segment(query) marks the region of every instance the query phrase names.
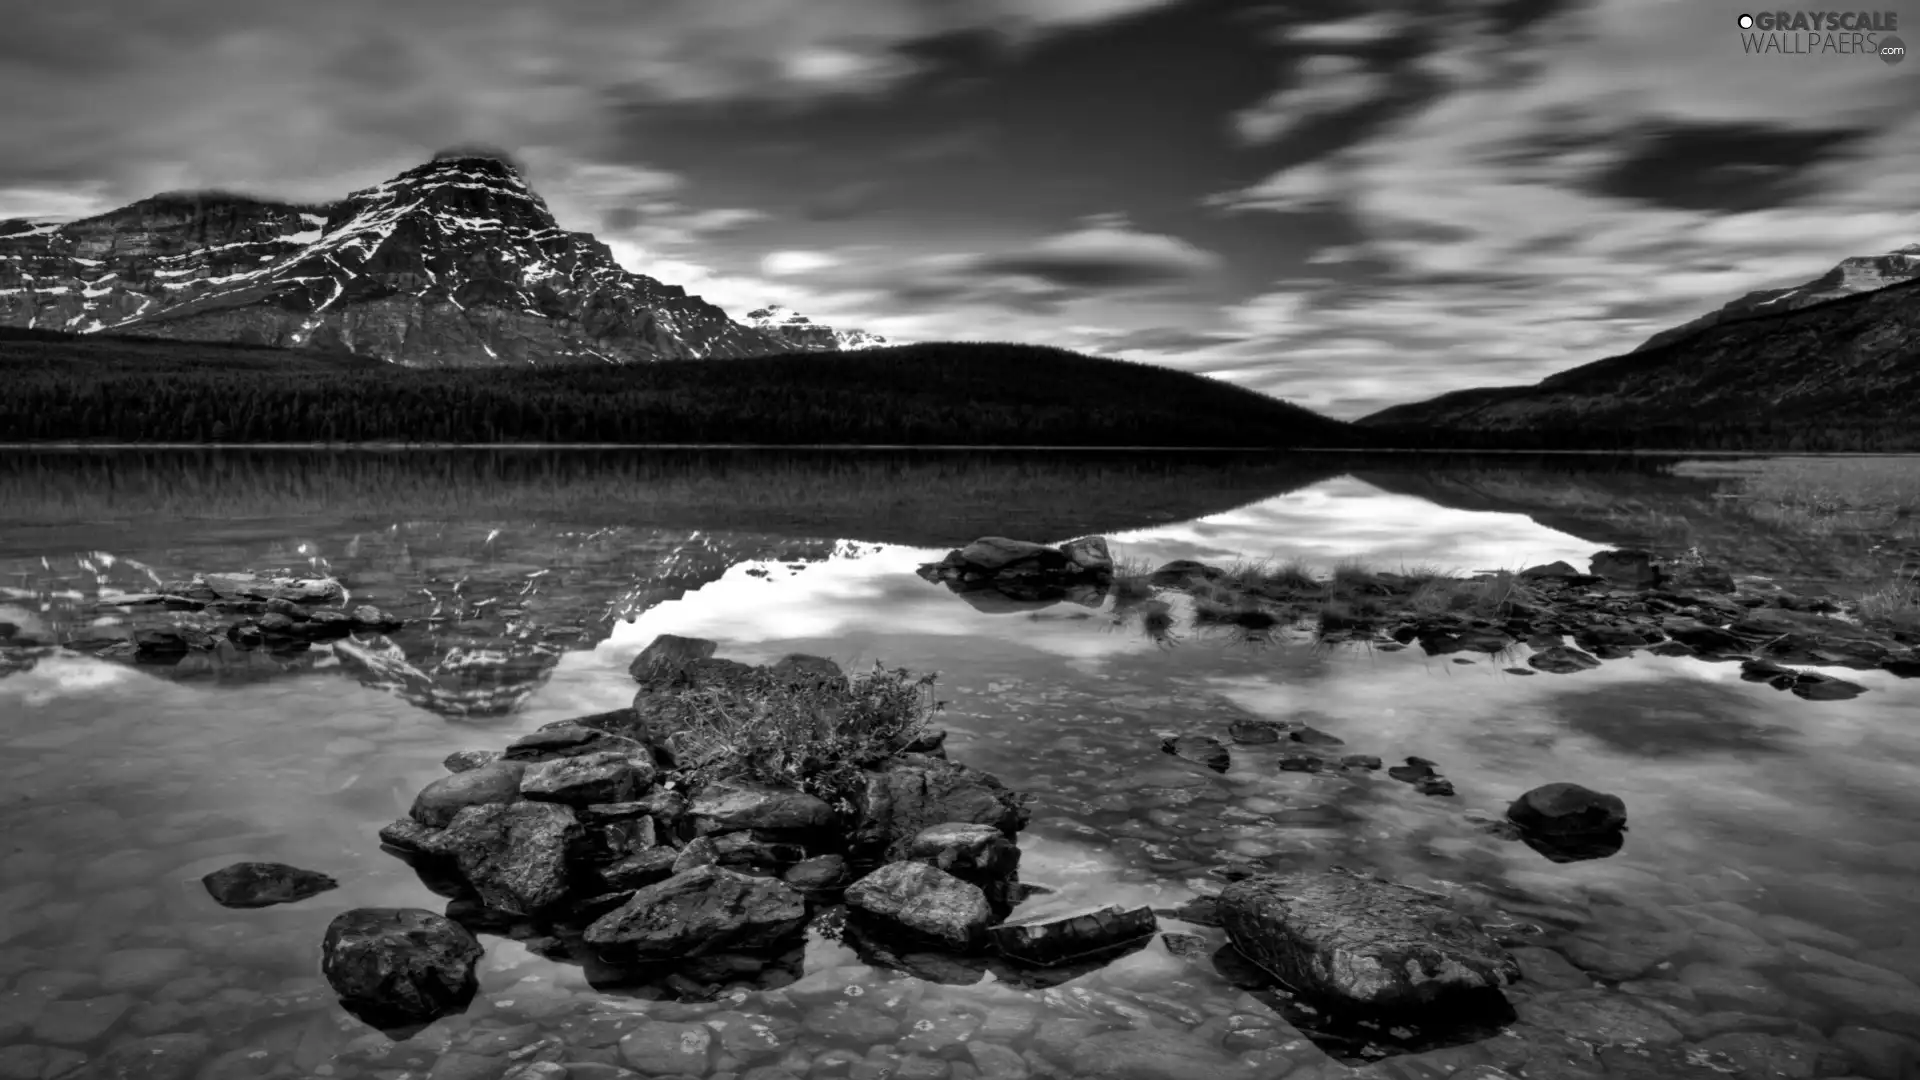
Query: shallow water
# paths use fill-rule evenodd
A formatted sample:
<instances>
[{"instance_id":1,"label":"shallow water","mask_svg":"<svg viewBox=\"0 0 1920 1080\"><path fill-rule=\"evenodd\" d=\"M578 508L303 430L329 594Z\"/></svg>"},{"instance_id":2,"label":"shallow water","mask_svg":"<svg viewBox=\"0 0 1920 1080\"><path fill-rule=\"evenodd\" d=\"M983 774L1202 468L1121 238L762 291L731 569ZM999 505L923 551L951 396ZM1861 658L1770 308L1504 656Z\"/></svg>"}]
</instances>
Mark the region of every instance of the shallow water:
<instances>
[{"instance_id":1,"label":"shallow water","mask_svg":"<svg viewBox=\"0 0 1920 1080\"><path fill-rule=\"evenodd\" d=\"M1907 1075L1920 1011L1920 682L1835 669L1870 691L1850 701L1813 703L1738 678L1738 666L1643 654L1571 676L1508 674L1526 651L1478 662L1177 626L1158 639L1107 607L987 614L912 571L982 531L1048 541L1101 531L1122 559L1287 558L1482 569L1586 558L1622 538L1605 516L1441 504L1412 493L1457 490L1460 468L1353 470L1334 464L921 459L681 461L639 482L630 463L557 464L529 483L523 469L441 456L431 469L342 467L287 455L228 467L194 494L167 487L205 459L132 455L11 465L0 483L23 512L0 528L0 621L42 637L125 618L102 598L201 572L318 568L416 623L380 645L405 662L372 674L324 645L297 656L231 655L193 670L128 666L58 651L0 678L0 1076L51 1077L129 1040L168 1033L162 1076L497 1077L518 1060L552 1060L595 1080L641 1063L659 1074L944 1077L1337 1075L1358 1047L1306 1039L1208 958L1222 932L1162 917L1162 929L1204 939L1198 956L1156 943L1052 989L1013 986L989 974L963 986L870 967L825 935L809 940L801 982L698 1002L650 1001L588 986L586 974L489 936L475 1005L396 1045L341 1011L317 974L318 940L332 915L355 905L446 907L374 838L461 747L496 747L547 722L628 704L627 662L660 632L715 638L720 656L760 663L794 651L938 672L950 756L1036 795L1021 876L1056 890L1033 903L1124 902L1171 908L1223 884L1209 869L1344 864L1450 895L1523 953L1530 977L1508 992L1520 1015L1506 1036L1373 1065L1379 1076L1427 1076L1490 1061L1522 1076L1677 1075L1686 1067L1746 1076ZM1238 747L1225 774L1161 753L1162 734L1216 735L1245 717L1304 718L1357 753L1432 759L1459 794L1429 798L1385 777L1282 773L1276 747ZM1528 787L1571 780L1624 797L1632 831L1613 858L1562 865L1476 828ZM199 876L241 858L283 861L333 874L342 887L295 905L239 912L214 905ZM637 1061L619 1038L696 1022L718 1033L703 1057ZM1645 471L1564 472L1538 474L1539 491L1663 490ZM954 521L937 516L940 485L954 493ZM982 526L997 502L1008 526Z\"/></svg>"}]
</instances>

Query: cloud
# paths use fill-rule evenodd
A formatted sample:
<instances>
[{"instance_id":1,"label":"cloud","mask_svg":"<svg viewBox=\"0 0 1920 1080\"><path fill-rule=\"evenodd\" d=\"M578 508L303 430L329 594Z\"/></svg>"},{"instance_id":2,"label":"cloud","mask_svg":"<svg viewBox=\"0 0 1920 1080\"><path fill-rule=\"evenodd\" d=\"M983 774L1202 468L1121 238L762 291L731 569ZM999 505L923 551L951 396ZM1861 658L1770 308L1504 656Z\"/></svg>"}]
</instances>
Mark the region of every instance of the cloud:
<instances>
[{"instance_id":1,"label":"cloud","mask_svg":"<svg viewBox=\"0 0 1920 1080\"><path fill-rule=\"evenodd\" d=\"M1873 58L1795 57L1793 63L1743 55L1720 10L1651 0L1598 0L1496 38L1471 19L1446 30L1416 63L1438 92L1352 143L1205 202L1233 213L1334 213L1358 231L1371 272L1320 283L1286 282L1222 315L1244 338L1189 359L1236 370L1240 379L1346 416L1467 386L1531 382L1566 367L1631 349L1646 337L1755 288L1814 277L1844 256L1892 249L1920 233L1909 178L1920 173L1920 122L1903 106L1908 90ZM1244 362L1254 352L1273 359L1255 370Z\"/></svg>"},{"instance_id":2,"label":"cloud","mask_svg":"<svg viewBox=\"0 0 1920 1080\"><path fill-rule=\"evenodd\" d=\"M199 0L185 7L132 0L100 0L82 5L12 4L0 53L0 99L9 102L8 121L0 130L0 187L100 180L121 203L165 188L232 186L290 198L318 199L380 180L443 144L470 140L517 148L543 144L594 157L615 133L622 104L804 100L875 92L919 71L907 44L969 31L1018 42L1136 14L1170 0L987 0L961 5L872 0L649 0L644 5L562 0L531 6L508 0L338 0L321 6L299 0Z\"/></svg>"},{"instance_id":3,"label":"cloud","mask_svg":"<svg viewBox=\"0 0 1920 1080\"><path fill-rule=\"evenodd\" d=\"M1104 220L1079 230L1049 237L1021 249L985 256L971 263L971 273L1028 277L1068 291L1136 289L1182 282L1215 269L1222 263L1218 256L1175 236L1134 231L1125 225Z\"/></svg>"},{"instance_id":4,"label":"cloud","mask_svg":"<svg viewBox=\"0 0 1920 1080\"><path fill-rule=\"evenodd\" d=\"M1405 31L1409 21L1402 13L1384 10L1341 20L1299 24L1285 28L1280 36L1283 41L1296 45L1315 47L1347 47L1367 45L1394 37Z\"/></svg>"},{"instance_id":5,"label":"cloud","mask_svg":"<svg viewBox=\"0 0 1920 1080\"><path fill-rule=\"evenodd\" d=\"M797 276L837 265L840 261L837 257L823 252L802 250L782 250L769 253L761 259L760 267L763 273L776 277Z\"/></svg>"},{"instance_id":6,"label":"cloud","mask_svg":"<svg viewBox=\"0 0 1920 1080\"><path fill-rule=\"evenodd\" d=\"M1293 85L1277 90L1258 104L1234 113L1233 126L1242 143L1253 145L1274 142L1310 122L1346 113L1371 103L1385 94L1390 83L1384 75L1372 70L1365 61L1349 56L1323 54L1308 57L1295 69Z\"/></svg>"}]
</instances>

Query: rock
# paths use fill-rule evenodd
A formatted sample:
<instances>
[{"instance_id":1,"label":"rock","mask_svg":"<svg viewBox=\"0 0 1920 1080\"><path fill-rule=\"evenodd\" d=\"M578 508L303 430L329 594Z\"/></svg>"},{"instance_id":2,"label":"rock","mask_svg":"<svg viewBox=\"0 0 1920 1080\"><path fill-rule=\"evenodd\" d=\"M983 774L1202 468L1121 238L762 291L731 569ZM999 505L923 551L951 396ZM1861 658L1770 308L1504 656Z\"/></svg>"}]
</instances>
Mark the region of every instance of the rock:
<instances>
[{"instance_id":1,"label":"rock","mask_svg":"<svg viewBox=\"0 0 1920 1080\"><path fill-rule=\"evenodd\" d=\"M1686 949L1694 936L1682 931L1646 931L1621 929L1602 934L1572 934L1556 942L1555 947L1578 967L1604 979L1619 981L1637 978Z\"/></svg>"},{"instance_id":2,"label":"rock","mask_svg":"<svg viewBox=\"0 0 1920 1080\"><path fill-rule=\"evenodd\" d=\"M1290 731L1289 738L1291 742L1314 746L1335 746L1344 745L1344 741L1336 736L1311 727L1302 725Z\"/></svg>"},{"instance_id":3,"label":"rock","mask_svg":"<svg viewBox=\"0 0 1920 1080\"><path fill-rule=\"evenodd\" d=\"M1018 869L1020 849L994 826L966 823L944 823L923 830L910 839L905 852L906 859L927 864L966 880L977 882L1008 878Z\"/></svg>"},{"instance_id":4,"label":"rock","mask_svg":"<svg viewBox=\"0 0 1920 1080\"><path fill-rule=\"evenodd\" d=\"M847 906L886 925L937 941L957 950L968 951L981 945L994 914L985 893L977 886L924 863L902 862L885 865L860 879L844 892Z\"/></svg>"},{"instance_id":5,"label":"rock","mask_svg":"<svg viewBox=\"0 0 1920 1080\"><path fill-rule=\"evenodd\" d=\"M432 842L429 854L454 859L462 876L489 908L517 915L531 915L555 906L566 898L570 855L584 847L585 831L568 807L552 802L491 803L462 809Z\"/></svg>"},{"instance_id":6,"label":"rock","mask_svg":"<svg viewBox=\"0 0 1920 1080\"><path fill-rule=\"evenodd\" d=\"M387 632L399 629L404 625L404 621L372 605L361 604L347 611L353 630L369 632Z\"/></svg>"},{"instance_id":7,"label":"rock","mask_svg":"<svg viewBox=\"0 0 1920 1080\"><path fill-rule=\"evenodd\" d=\"M668 681L690 662L711 658L717 650L717 642L671 634L663 634L656 637L635 659L629 667L630 673L637 682L647 685Z\"/></svg>"},{"instance_id":8,"label":"rock","mask_svg":"<svg viewBox=\"0 0 1920 1080\"><path fill-rule=\"evenodd\" d=\"M844 880L846 873L846 861L841 855L827 854L802 860L786 871L782 878L792 887L805 891L816 891L834 888Z\"/></svg>"},{"instance_id":9,"label":"rock","mask_svg":"<svg viewBox=\"0 0 1920 1080\"><path fill-rule=\"evenodd\" d=\"M835 821L832 808L821 799L803 792L740 783L725 782L706 785L688 802L687 815L694 821L696 831L702 834L748 829L806 830L827 827Z\"/></svg>"},{"instance_id":10,"label":"rock","mask_svg":"<svg viewBox=\"0 0 1920 1080\"><path fill-rule=\"evenodd\" d=\"M501 756L506 760L532 764L576 757L606 751L617 751L636 754L643 751L643 745L637 740L610 733L601 729L570 721L548 726L523 736L509 744Z\"/></svg>"},{"instance_id":11,"label":"rock","mask_svg":"<svg viewBox=\"0 0 1920 1080\"><path fill-rule=\"evenodd\" d=\"M443 759L443 766L451 773L467 772L481 767L501 759L502 751L474 749L466 749L453 752Z\"/></svg>"},{"instance_id":12,"label":"rock","mask_svg":"<svg viewBox=\"0 0 1920 1080\"><path fill-rule=\"evenodd\" d=\"M709 1074L714 1039L712 1030L702 1023L645 1020L620 1039L618 1046L621 1059L634 1069L650 1076L677 1076L700 1077Z\"/></svg>"},{"instance_id":13,"label":"rock","mask_svg":"<svg viewBox=\"0 0 1920 1080\"><path fill-rule=\"evenodd\" d=\"M1086 1033L1077 1029L1064 1039L1049 1037L1056 1021L1043 1026L1037 1038L1042 1055L1071 1068L1075 1077L1097 1077L1103 1080L1253 1080L1263 1074L1188 1032L1154 1028Z\"/></svg>"},{"instance_id":14,"label":"rock","mask_svg":"<svg viewBox=\"0 0 1920 1080\"><path fill-rule=\"evenodd\" d=\"M1524 830L1547 835L1577 835L1619 831L1626 826L1626 810L1623 800L1616 796L1592 790L1577 784L1560 782L1539 786L1525 793L1511 803L1507 812L1508 818Z\"/></svg>"},{"instance_id":15,"label":"rock","mask_svg":"<svg viewBox=\"0 0 1920 1080\"><path fill-rule=\"evenodd\" d=\"M1812 1080L1815 1076L1833 1076L1845 1063L1844 1054L1828 1051L1819 1043L1807 1039L1748 1031L1724 1033L1702 1040L1696 1048L1707 1057L1710 1064L1728 1066L1716 1071L1732 1071L1737 1077L1770 1080Z\"/></svg>"},{"instance_id":16,"label":"rock","mask_svg":"<svg viewBox=\"0 0 1920 1080\"><path fill-rule=\"evenodd\" d=\"M1734 593L1738 587L1731 574L1723 567L1705 564L1682 564L1674 568L1669 585L1673 589L1721 593Z\"/></svg>"},{"instance_id":17,"label":"rock","mask_svg":"<svg viewBox=\"0 0 1920 1080\"><path fill-rule=\"evenodd\" d=\"M1165 752L1202 765L1217 772L1227 772L1231 765L1231 757L1228 748L1218 740L1207 736L1183 735L1162 740L1162 748Z\"/></svg>"},{"instance_id":18,"label":"rock","mask_svg":"<svg viewBox=\"0 0 1920 1080\"><path fill-rule=\"evenodd\" d=\"M1569 674L1598 667L1600 662L1597 658L1578 649L1562 645L1535 652L1527 657L1528 665L1541 671L1556 674Z\"/></svg>"},{"instance_id":19,"label":"rock","mask_svg":"<svg viewBox=\"0 0 1920 1080\"><path fill-rule=\"evenodd\" d=\"M1426 893L1337 869L1257 876L1227 885L1218 899L1218 909L1232 944L1244 955L1292 987L1363 1008L1393 1010L1431 1005L1469 991L1491 989L1515 982L1521 974L1518 963L1472 922Z\"/></svg>"},{"instance_id":20,"label":"rock","mask_svg":"<svg viewBox=\"0 0 1920 1080\"><path fill-rule=\"evenodd\" d=\"M434 840L443 831L422 824L412 818L398 820L378 830L378 837L383 844L408 853L429 854Z\"/></svg>"},{"instance_id":21,"label":"rock","mask_svg":"<svg viewBox=\"0 0 1920 1080\"><path fill-rule=\"evenodd\" d=\"M1585 989L1592 987L1593 980L1556 951L1538 946L1509 947L1509 951L1519 965L1523 978L1528 985L1547 990L1562 990Z\"/></svg>"},{"instance_id":22,"label":"rock","mask_svg":"<svg viewBox=\"0 0 1920 1080\"><path fill-rule=\"evenodd\" d=\"M194 1075L196 1067L212 1049L212 1041L207 1035L196 1033L174 1033L157 1035L118 1042L75 1074L76 1080L185 1080Z\"/></svg>"},{"instance_id":23,"label":"rock","mask_svg":"<svg viewBox=\"0 0 1920 1080\"><path fill-rule=\"evenodd\" d=\"M1846 1055L1852 1068L1861 1075L1876 1080L1907 1080L1920 1074L1920 1041L1883 1031L1857 1026L1840 1027L1831 1037L1832 1043Z\"/></svg>"},{"instance_id":24,"label":"rock","mask_svg":"<svg viewBox=\"0 0 1920 1080\"><path fill-rule=\"evenodd\" d=\"M127 992L150 991L186 973L192 962L192 953L182 948L148 947L120 949L107 954L101 963L99 985L101 989L110 992Z\"/></svg>"},{"instance_id":25,"label":"rock","mask_svg":"<svg viewBox=\"0 0 1920 1080\"><path fill-rule=\"evenodd\" d=\"M583 936L590 945L621 948L643 958L685 957L771 945L801 926L807 913L802 895L777 879L754 877L708 864L638 890L624 905L589 924Z\"/></svg>"},{"instance_id":26,"label":"rock","mask_svg":"<svg viewBox=\"0 0 1920 1080\"><path fill-rule=\"evenodd\" d=\"M1074 911L1035 914L1008 920L988 930L990 940L1003 955L1028 963L1051 966L1114 949L1154 934L1159 927L1151 907L1123 908L1115 904Z\"/></svg>"},{"instance_id":27,"label":"rock","mask_svg":"<svg viewBox=\"0 0 1920 1080\"><path fill-rule=\"evenodd\" d=\"M1343 756L1340 760L1340 765L1349 768L1358 768L1373 771L1381 770L1383 763L1380 757L1370 755L1353 754Z\"/></svg>"},{"instance_id":28,"label":"rock","mask_svg":"<svg viewBox=\"0 0 1920 1080\"><path fill-rule=\"evenodd\" d=\"M1278 764L1280 770L1290 772L1319 772L1324 766L1326 761L1317 755L1303 752L1288 752L1281 755Z\"/></svg>"},{"instance_id":29,"label":"rock","mask_svg":"<svg viewBox=\"0 0 1920 1080\"><path fill-rule=\"evenodd\" d=\"M338 882L330 876L281 863L263 862L239 862L205 875L202 880L204 886L215 901L229 908L257 908L303 900L338 887Z\"/></svg>"},{"instance_id":30,"label":"rock","mask_svg":"<svg viewBox=\"0 0 1920 1080\"><path fill-rule=\"evenodd\" d=\"M1060 571L1074 564L1071 556L1047 545L998 537L982 537L947 556L948 563L993 575L1008 573Z\"/></svg>"},{"instance_id":31,"label":"rock","mask_svg":"<svg viewBox=\"0 0 1920 1080\"><path fill-rule=\"evenodd\" d=\"M837 685L845 678L844 672L836 662L828 658L792 652L782 657L769 668L772 673L794 682L807 681L822 681Z\"/></svg>"},{"instance_id":32,"label":"rock","mask_svg":"<svg viewBox=\"0 0 1920 1080\"><path fill-rule=\"evenodd\" d=\"M528 765L521 779L520 792L526 799L571 804L601 804L631 801L653 784L656 773L652 760L613 750L605 750Z\"/></svg>"},{"instance_id":33,"label":"rock","mask_svg":"<svg viewBox=\"0 0 1920 1080\"><path fill-rule=\"evenodd\" d=\"M388 1027L427 1022L465 1009L478 987L473 970L483 950L467 930L445 917L421 909L359 908L344 912L329 923L322 947L322 973L346 1007L376 1026Z\"/></svg>"},{"instance_id":34,"label":"rock","mask_svg":"<svg viewBox=\"0 0 1920 1080\"><path fill-rule=\"evenodd\" d=\"M1270 744L1279 742L1285 739L1288 729L1288 725L1272 721L1248 719L1239 719L1232 722L1229 728L1230 738L1237 743L1252 745Z\"/></svg>"},{"instance_id":35,"label":"rock","mask_svg":"<svg viewBox=\"0 0 1920 1080\"><path fill-rule=\"evenodd\" d=\"M1852 699L1867 691L1865 687L1849 681L1813 672L1800 672L1789 689L1795 696L1814 701L1832 701Z\"/></svg>"},{"instance_id":36,"label":"rock","mask_svg":"<svg viewBox=\"0 0 1920 1080\"><path fill-rule=\"evenodd\" d=\"M521 763L502 760L435 780L420 791L413 802L410 814L415 820L428 827L445 829L462 809L474 806L509 803L520 800L520 784L526 767Z\"/></svg>"},{"instance_id":37,"label":"rock","mask_svg":"<svg viewBox=\"0 0 1920 1080\"><path fill-rule=\"evenodd\" d=\"M600 868L597 873L610 890L638 889L665 880L674 874L680 854L672 848L657 847L631 854Z\"/></svg>"},{"instance_id":38,"label":"rock","mask_svg":"<svg viewBox=\"0 0 1920 1080\"><path fill-rule=\"evenodd\" d=\"M1225 571L1193 560L1176 559L1162 565L1149 575L1150 584L1161 587L1182 587L1196 580L1210 582L1225 576Z\"/></svg>"},{"instance_id":39,"label":"rock","mask_svg":"<svg viewBox=\"0 0 1920 1080\"><path fill-rule=\"evenodd\" d=\"M1793 1000L1759 974L1748 969L1708 963L1692 963L1684 966L1678 974L1678 981L1687 988L1699 1002L1712 1009L1730 1010L1774 1014L1788 1012Z\"/></svg>"},{"instance_id":40,"label":"rock","mask_svg":"<svg viewBox=\"0 0 1920 1080\"><path fill-rule=\"evenodd\" d=\"M899 859L915 836L928 827L949 823L988 824L1011 836L1025 826L1030 814L1023 801L994 777L942 759L921 757L897 759L879 770L867 771L849 840L855 858Z\"/></svg>"},{"instance_id":41,"label":"rock","mask_svg":"<svg viewBox=\"0 0 1920 1080\"><path fill-rule=\"evenodd\" d=\"M1115 565L1105 537L1093 536L1069 541L1061 545L1059 549L1075 567L1082 571L1098 574L1111 574Z\"/></svg>"},{"instance_id":42,"label":"rock","mask_svg":"<svg viewBox=\"0 0 1920 1080\"><path fill-rule=\"evenodd\" d=\"M1635 587L1655 587L1661 584L1663 576L1661 569L1653 564L1651 554L1647 551L1631 549L1615 549L1597 553L1591 558L1590 569L1592 574L1607 579L1610 583Z\"/></svg>"},{"instance_id":43,"label":"rock","mask_svg":"<svg viewBox=\"0 0 1920 1080\"><path fill-rule=\"evenodd\" d=\"M46 1002L31 1021L32 1035L39 1041L67 1046L79 1046L93 1043L114 1027L133 1005L133 999L125 994L108 994L84 999L65 999Z\"/></svg>"}]
</instances>

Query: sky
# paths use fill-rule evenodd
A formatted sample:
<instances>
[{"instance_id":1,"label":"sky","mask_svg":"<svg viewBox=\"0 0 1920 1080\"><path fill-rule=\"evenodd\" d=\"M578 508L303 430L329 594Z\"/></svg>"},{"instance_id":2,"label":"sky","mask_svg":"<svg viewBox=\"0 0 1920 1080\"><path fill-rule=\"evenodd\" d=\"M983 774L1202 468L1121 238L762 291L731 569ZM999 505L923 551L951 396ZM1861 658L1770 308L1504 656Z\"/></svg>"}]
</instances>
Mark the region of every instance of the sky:
<instances>
[{"instance_id":1,"label":"sky","mask_svg":"<svg viewBox=\"0 0 1920 1080\"><path fill-rule=\"evenodd\" d=\"M686 287L739 317L765 303L904 340L1023 340L1160 364L1236 382L1345 419L1461 387L1523 383L1614 353L1753 289L1803 282L1843 258L1920 242L1920 60L1889 64L1868 53L1746 54L1736 22L1746 0L570 0L90 0L62 5L0 0L0 218L72 219L166 190L209 188L320 202L381 181L452 144L484 143L512 151L565 228L596 232L629 269ZM1900 34L1920 43L1920 10L1895 3Z\"/></svg>"}]
</instances>

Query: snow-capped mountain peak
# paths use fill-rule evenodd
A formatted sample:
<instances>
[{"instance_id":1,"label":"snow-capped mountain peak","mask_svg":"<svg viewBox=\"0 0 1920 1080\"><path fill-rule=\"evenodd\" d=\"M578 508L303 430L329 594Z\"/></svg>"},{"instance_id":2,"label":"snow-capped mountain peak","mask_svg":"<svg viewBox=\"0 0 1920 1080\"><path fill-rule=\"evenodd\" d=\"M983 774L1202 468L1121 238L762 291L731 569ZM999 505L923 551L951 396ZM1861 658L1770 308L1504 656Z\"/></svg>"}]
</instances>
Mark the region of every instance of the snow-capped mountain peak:
<instances>
[{"instance_id":1,"label":"snow-capped mountain peak","mask_svg":"<svg viewBox=\"0 0 1920 1080\"><path fill-rule=\"evenodd\" d=\"M839 329L813 322L810 318L782 305L770 305L747 313L748 325L757 331L777 339L792 351L837 351L873 348L894 344L883 337L856 329Z\"/></svg>"}]
</instances>

